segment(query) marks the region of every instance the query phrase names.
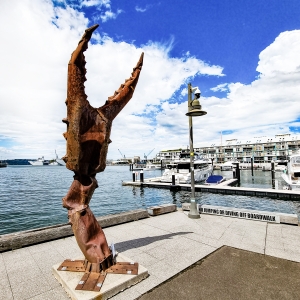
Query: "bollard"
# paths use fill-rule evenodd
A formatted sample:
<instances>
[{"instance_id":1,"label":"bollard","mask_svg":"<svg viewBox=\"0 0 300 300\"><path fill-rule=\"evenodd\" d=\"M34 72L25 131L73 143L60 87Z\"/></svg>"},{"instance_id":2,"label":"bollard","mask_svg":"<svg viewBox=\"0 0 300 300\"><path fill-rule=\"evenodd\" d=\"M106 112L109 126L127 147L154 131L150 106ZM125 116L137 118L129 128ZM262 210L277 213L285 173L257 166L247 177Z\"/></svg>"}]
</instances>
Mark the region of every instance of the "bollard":
<instances>
[{"instance_id":1,"label":"bollard","mask_svg":"<svg viewBox=\"0 0 300 300\"><path fill-rule=\"evenodd\" d=\"M253 158L251 158L251 166L252 176L254 176L253 171Z\"/></svg>"},{"instance_id":2,"label":"bollard","mask_svg":"<svg viewBox=\"0 0 300 300\"><path fill-rule=\"evenodd\" d=\"M140 182L144 182L144 174L142 169L140 172Z\"/></svg>"},{"instance_id":3,"label":"bollard","mask_svg":"<svg viewBox=\"0 0 300 300\"><path fill-rule=\"evenodd\" d=\"M134 183L135 181L135 172L133 170L132 175L132 179Z\"/></svg>"},{"instance_id":4,"label":"bollard","mask_svg":"<svg viewBox=\"0 0 300 300\"><path fill-rule=\"evenodd\" d=\"M172 178L172 185L175 185L175 175L173 173Z\"/></svg>"},{"instance_id":5,"label":"bollard","mask_svg":"<svg viewBox=\"0 0 300 300\"><path fill-rule=\"evenodd\" d=\"M271 172L272 184L272 188L275 189L275 163L273 160L271 163Z\"/></svg>"},{"instance_id":6,"label":"bollard","mask_svg":"<svg viewBox=\"0 0 300 300\"><path fill-rule=\"evenodd\" d=\"M236 177L238 181L239 184L240 182L240 172L239 163L236 163Z\"/></svg>"}]
</instances>

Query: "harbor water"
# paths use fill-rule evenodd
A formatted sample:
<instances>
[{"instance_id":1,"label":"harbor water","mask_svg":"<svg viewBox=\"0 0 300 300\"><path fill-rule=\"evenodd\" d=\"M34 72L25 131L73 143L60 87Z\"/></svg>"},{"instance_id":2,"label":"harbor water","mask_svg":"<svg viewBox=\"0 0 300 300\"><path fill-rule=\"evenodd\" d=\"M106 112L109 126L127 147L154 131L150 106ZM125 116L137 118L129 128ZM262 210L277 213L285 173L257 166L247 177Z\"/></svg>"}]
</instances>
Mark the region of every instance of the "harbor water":
<instances>
[{"instance_id":1,"label":"harbor water","mask_svg":"<svg viewBox=\"0 0 300 300\"><path fill-rule=\"evenodd\" d=\"M68 222L66 209L62 208L62 199L66 194L73 180L73 173L64 167L52 166L42 166L38 167L28 166L9 166L0 170L0 235L64 223ZM144 188L129 186L122 186L122 181L132 181L132 173L127 166L108 166L104 172L97 174L98 186L91 200L90 206L96 217L142 208L146 208L154 205L170 203L175 203L180 207L182 202L190 202L190 192L184 191L175 192L164 189ZM268 211L276 211L284 213L296 213L300 216L300 202L294 201L288 201L257 197L233 195L225 195L195 192L197 203ZM253 177L250 170L241 170L241 187L271 188L271 172L254 171ZM144 178L148 178L161 176L161 170L144 171ZM232 178L232 171L222 171L216 170L214 174L221 174L228 179ZM282 188L284 184L280 177L280 173L276 173L278 188Z\"/></svg>"}]
</instances>

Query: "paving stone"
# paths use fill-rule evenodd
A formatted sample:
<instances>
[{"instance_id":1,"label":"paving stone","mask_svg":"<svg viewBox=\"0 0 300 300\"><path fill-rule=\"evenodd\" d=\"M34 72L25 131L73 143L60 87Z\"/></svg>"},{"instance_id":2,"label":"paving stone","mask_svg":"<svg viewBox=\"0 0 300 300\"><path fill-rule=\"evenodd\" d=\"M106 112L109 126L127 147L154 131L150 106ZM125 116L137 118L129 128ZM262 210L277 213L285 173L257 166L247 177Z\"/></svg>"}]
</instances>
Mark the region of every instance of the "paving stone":
<instances>
[{"instance_id":1,"label":"paving stone","mask_svg":"<svg viewBox=\"0 0 300 300\"><path fill-rule=\"evenodd\" d=\"M141 295L136 289L130 288L122 292L109 299L112 300L133 300L137 299Z\"/></svg>"},{"instance_id":2,"label":"paving stone","mask_svg":"<svg viewBox=\"0 0 300 300\"><path fill-rule=\"evenodd\" d=\"M32 254L34 254L38 252L42 252L47 251L51 252L52 251L56 251L52 246L52 244L48 242L44 243L31 246L28 247L28 251Z\"/></svg>"},{"instance_id":3,"label":"paving stone","mask_svg":"<svg viewBox=\"0 0 300 300\"><path fill-rule=\"evenodd\" d=\"M266 248L274 248L282 250L284 250L284 243L278 240L277 241L273 239L269 239L267 236L266 243Z\"/></svg>"},{"instance_id":4,"label":"paving stone","mask_svg":"<svg viewBox=\"0 0 300 300\"><path fill-rule=\"evenodd\" d=\"M136 285L137 286L131 287L133 288L139 292L141 294L143 294L150 290L161 283L161 280L155 276L154 275L150 275L144 280Z\"/></svg>"},{"instance_id":5,"label":"paving stone","mask_svg":"<svg viewBox=\"0 0 300 300\"><path fill-rule=\"evenodd\" d=\"M54 289L53 289L38 295L31 298L29 299L32 300L70 300L70 298L66 293L62 287L58 287Z\"/></svg>"},{"instance_id":6,"label":"paving stone","mask_svg":"<svg viewBox=\"0 0 300 300\"><path fill-rule=\"evenodd\" d=\"M51 269L54 264L62 262L65 258L59 253L52 253L50 254L46 252L38 252L34 254L33 253L33 258L40 269L43 273L48 273Z\"/></svg>"},{"instance_id":7,"label":"paving stone","mask_svg":"<svg viewBox=\"0 0 300 300\"><path fill-rule=\"evenodd\" d=\"M170 278L179 272L180 272L180 269L173 266L163 261L159 261L154 264L153 264L148 267L148 271L151 277L151 275L153 275L163 281L164 281Z\"/></svg>"},{"instance_id":8,"label":"paving stone","mask_svg":"<svg viewBox=\"0 0 300 300\"><path fill-rule=\"evenodd\" d=\"M20 283L31 278L37 277L41 277L44 275L43 274L40 269L36 264L32 264L32 265L25 267L21 267L7 272L9 280L11 287L13 288L17 288ZM23 273L27 274L25 276L21 276L19 275Z\"/></svg>"},{"instance_id":9,"label":"paving stone","mask_svg":"<svg viewBox=\"0 0 300 300\"><path fill-rule=\"evenodd\" d=\"M20 300L29 299L42 293L51 290L51 288L44 276L39 276L31 278L26 278L26 273L25 271L24 281L20 282L17 286L13 287L12 288L13 296L15 300Z\"/></svg>"},{"instance_id":10,"label":"paving stone","mask_svg":"<svg viewBox=\"0 0 300 300\"><path fill-rule=\"evenodd\" d=\"M15 299L13 297L12 291L10 287L11 286L2 286L0 283L0 299L7 300Z\"/></svg>"}]
</instances>

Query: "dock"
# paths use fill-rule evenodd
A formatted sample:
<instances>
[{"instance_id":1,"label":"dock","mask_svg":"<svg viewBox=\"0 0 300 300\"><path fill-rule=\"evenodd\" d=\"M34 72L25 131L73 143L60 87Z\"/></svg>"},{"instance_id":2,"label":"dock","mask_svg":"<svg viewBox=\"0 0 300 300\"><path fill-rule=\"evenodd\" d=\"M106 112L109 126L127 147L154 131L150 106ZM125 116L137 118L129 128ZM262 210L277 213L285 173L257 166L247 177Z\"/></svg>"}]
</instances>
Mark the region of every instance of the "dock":
<instances>
[{"instance_id":1,"label":"dock","mask_svg":"<svg viewBox=\"0 0 300 300\"><path fill-rule=\"evenodd\" d=\"M296 201L300 201L300 193L299 191L270 189L255 188L245 187L239 187L233 186L237 183L237 179L229 179L217 185L211 185L195 184L195 192L202 192L219 194L238 195L265 197L276 199ZM149 179L145 179L144 182L136 181L126 181L122 182L122 186L133 186L155 188L159 188L168 189L176 191L191 191L191 184L180 184L172 185L171 183L167 183L159 182L159 178L151 178Z\"/></svg>"},{"instance_id":2,"label":"dock","mask_svg":"<svg viewBox=\"0 0 300 300\"><path fill-rule=\"evenodd\" d=\"M118 252L146 267L149 273L149 277L139 283L128 288L111 298L113 300L156 299L222 299L226 290L227 299L278 299L278 294L280 299L299 299L300 295L299 283L300 239L300 227L287 225L202 214L200 219L190 219L185 211L178 209L178 211L153 217L144 218L104 228L105 234L109 244L114 243ZM42 243L0 253L1 268L0 287L0 299L33 299L66 300L70 299L64 289L52 274L52 267L67 258L81 258L82 254L73 235L67 237L46 241ZM161 294L156 296L150 294L152 289L163 287ZM178 284L177 279L184 275L187 279L181 279ZM166 283L177 283L169 288ZM194 266L199 266L204 269L197 270ZM179 292L177 298L172 295Z\"/></svg>"}]
</instances>

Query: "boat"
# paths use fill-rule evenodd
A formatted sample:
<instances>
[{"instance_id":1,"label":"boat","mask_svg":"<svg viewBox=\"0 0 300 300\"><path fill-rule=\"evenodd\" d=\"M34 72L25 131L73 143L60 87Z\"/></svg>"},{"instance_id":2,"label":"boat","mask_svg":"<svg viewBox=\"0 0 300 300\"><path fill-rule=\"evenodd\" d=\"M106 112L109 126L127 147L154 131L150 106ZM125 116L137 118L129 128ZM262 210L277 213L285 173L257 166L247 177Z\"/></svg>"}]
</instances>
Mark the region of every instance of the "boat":
<instances>
[{"instance_id":1,"label":"boat","mask_svg":"<svg viewBox=\"0 0 300 300\"><path fill-rule=\"evenodd\" d=\"M161 165L159 164L147 163L143 169L143 171L148 171L161 170Z\"/></svg>"},{"instance_id":2,"label":"boat","mask_svg":"<svg viewBox=\"0 0 300 300\"><path fill-rule=\"evenodd\" d=\"M27 161L33 166L38 166L49 165L49 161L44 159L44 155L43 157L36 159L38 160L32 161Z\"/></svg>"},{"instance_id":3,"label":"boat","mask_svg":"<svg viewBox=\"0 0 300 300\"><path fill-rule=\"evenodd\" d=\"M284 172L287 168L288 160L276 160L275 163L275 171L278 172Z\"/></svg>"},{"instance_id":4,"label":"boat","mask_svg":"<svg viewBox=\"0 0 300 300\"><path fill-rule=\"evenodd\" d=\"M56 152L56 151L55 149L55 153L56 157L55 160L53 160L50 164L49 162L49 166L65 166L66 164L63 160L58 158L58 156Z\"/></svg>"},{"instance_id":5,"label":"boat","mask_svg":"<svg viewBox=\"0 0 300 300\"><path fill-rule=\"evenodd\" d=\"M0 161L0 168L2 168L7 167L7 163L3 161Z\"/></svg>"},{"instance_id":6,"label":"boat","mask_svg":"<svg viewBox=\"0 0 300 300\"><path fill-rule=\"evenodd\" d=\"M123 159L119 159L112 161L112 165L129 165L128 159L124 158L125 159L121 158Z\"/></svg>"},{"instance_id":7,"label":"boat","mask_svg":"<svg viewBox=\"0 0 300 300\"><path fill-rule=\"evenodd\" d=\"M285 189L296 190L300 190L300 153L292 155L291 155L288 163L287 164L287 168L281 175L283 179L287 184L287 188L286 186Z\"/></svg>"},{"instance_id":8,"label":"boat","mask_svg":"<svg viewBox=\"0 0 300 300\"><path fill-rule=\"evenodd\" d=\"M223 170L231 170L235 167L235 163L239 163L239 161L235 160L232 160L228 161L224 162L226 163L220 164L220 169Z\"/></svg>"},{"instance_id":9,"label":"boat","mask_svg":"<svg viewBox=\"0 0 300 300\"><path fill-rule=\"evenodd\" d=\"M62 159L56 159L56 163L57 161L58 165L63 166L67 165L66 164L64 160Z\"/></svg>"},{"instance_id":10,"label":"boat","mask_svg":"<svg viewBox=\"0 0 300 300\"><path fill-rule=\"evenodd\" d=\"M221 175L211 175L205 180L205 184L208 185L216 185L220 183L225 181L227 179Z\"/></svg>"},{"instance_id":11,"label":"boat","mask_svg":"<svg viewBox=\"0 0 300 300\"><path fill-rule=\"evenodd\" d=\"M190 157L189 153L180 153L179 157L174 160L171 164L167 164L164 172L160 180L162 182L172 182L172 175L175 175L175 181L178 185L178 183L191 183L190 162ZM197 153L195 153L194 158L194 178L195 182L200 182L205 181L212 173L214 171L210 160L204 158Z\"/></svg>"}]
</instances>

